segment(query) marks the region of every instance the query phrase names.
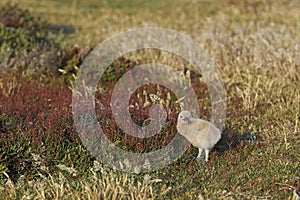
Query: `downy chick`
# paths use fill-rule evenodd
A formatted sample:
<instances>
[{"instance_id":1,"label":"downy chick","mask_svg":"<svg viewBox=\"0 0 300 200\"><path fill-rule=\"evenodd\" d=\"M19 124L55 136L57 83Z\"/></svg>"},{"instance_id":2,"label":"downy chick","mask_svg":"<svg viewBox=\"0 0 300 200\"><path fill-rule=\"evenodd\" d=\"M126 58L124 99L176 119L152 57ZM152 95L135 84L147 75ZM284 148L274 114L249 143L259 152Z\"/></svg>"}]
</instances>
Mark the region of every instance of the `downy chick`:
<instances>
[{"instance_id":1,"label":"downy chick","mask_svg":"<svg viewBox=\"0 0 300 200\"><path fill-rule=\"evenodd\" d=\"M197 159L201 156L203 149L205 152L205 161L207 162L208 160L209 152L220 139L221 137L221 131L213 124L205 120L202 120L197 118L193 118L190 112L188 111L181 111L179 114L178 118L177 127L178 132L182 135L194 146L198 148L199 150L198 154Z\"/></svg>"}]
</instances>

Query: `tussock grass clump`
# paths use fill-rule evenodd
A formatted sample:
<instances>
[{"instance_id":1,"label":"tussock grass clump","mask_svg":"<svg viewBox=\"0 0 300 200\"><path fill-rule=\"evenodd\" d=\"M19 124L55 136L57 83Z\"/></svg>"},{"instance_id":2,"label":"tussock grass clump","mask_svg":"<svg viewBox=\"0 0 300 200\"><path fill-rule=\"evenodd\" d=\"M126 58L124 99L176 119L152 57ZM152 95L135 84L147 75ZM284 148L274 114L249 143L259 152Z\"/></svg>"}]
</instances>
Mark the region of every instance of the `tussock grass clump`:
<instances>
[{"instance_id":1,"label":"tussock grass clump","mask_svg":"<svg viewBox=\"0 0 300 200\"><path fill-rule=\"evenodd\" d=\"M15 70L24 77L46 83L52 82L50 78L61 76L62 78L62 83L70 85L74 79L79 67L85 56L89 53L90 49L81 49L77 47L63 47L59 44L57 39L58 35L54 38L53 33L52 26L44 20L31 14L28 10L22 9L16 4L5 4L0 7L0 59L1 57L0 69L11 70L7 73L14 73Z\"/></svg>"},{"instance_id":2,"label":"tussock grass clump","mask_svg":"<svg viewBox=\"0 0 300 200\"><path fill-rule=\"evenodd\" d=\"M18 7L17 4L10 4L9 3L0 6L0 55L2 59L1 68L6 67L12 67L13 63L12 59L19 56L19 54L25 52L29 52L37 46L46 45L50 46L51 42L47 37L48 32L46 22L37 17L35 17L29 13L29 12ZM3 59L7 59L4 62Z\"/></svg>"},{"instance_id":3,"label":"tussock grass clump","mask_svg":"<svg viewBox=\"0 0 300 200\"><path fill-rule=\"evenodd\" d=\"M44 31L46 30L48 25L46 21L41 19L41 18L33 16L28 10L21 9L19 5L17 4L8 3L3 5L0 8L0 23L4 25L6 27L10 27L16 29L22 29L26 30L31 34L37 36L40 34L44 33L44 34L48 31Z\"/></svg>"}]
</instances>

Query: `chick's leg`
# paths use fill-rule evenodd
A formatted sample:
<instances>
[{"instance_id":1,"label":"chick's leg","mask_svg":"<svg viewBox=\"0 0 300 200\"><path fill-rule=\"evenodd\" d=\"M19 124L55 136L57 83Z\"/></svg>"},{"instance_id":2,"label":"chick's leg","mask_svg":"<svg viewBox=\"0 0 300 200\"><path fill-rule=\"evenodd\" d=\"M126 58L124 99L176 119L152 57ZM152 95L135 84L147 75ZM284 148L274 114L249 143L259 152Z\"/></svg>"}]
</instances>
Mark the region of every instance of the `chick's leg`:
<instances>
[{"instance_id":1,"label":"chick's leg","mask_svg":"<svg viewBox=\"0 0 300 200\"><path fill-rule=\"evenodd\" d=\"M201 156L203 149L199 148L197 149L199 149L198 152L198 157L197 155L196 159L199 159Z\"/></svg>"},{"instance_id":2,"label":"chick's leg","mask_svg":"<svg viewBox=\"0 0 300 200\"><path fill-rule=\"evenodd\" d=\"M205 149L205 161L208 162L208 158L210 150L209 149Z\"/></svg>"}]
</instances>

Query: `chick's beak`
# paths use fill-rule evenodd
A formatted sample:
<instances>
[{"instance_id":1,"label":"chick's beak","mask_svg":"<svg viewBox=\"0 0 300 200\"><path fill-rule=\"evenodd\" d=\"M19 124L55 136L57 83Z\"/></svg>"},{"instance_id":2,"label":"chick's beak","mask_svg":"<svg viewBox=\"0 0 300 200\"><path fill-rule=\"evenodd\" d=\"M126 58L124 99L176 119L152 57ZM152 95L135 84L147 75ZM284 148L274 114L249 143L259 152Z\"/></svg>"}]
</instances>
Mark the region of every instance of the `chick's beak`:
<instances>
[{"instance_id":1,"label":"chick's beak","mask_svg":"<svg viewBox=\"0 0 300 200\"><path fill-rule=\"evenodd\" d=\"M190 119L188 117L184 117L183 120L183 122L188 123L190 123Z\"/></svg>"}]
</instances>

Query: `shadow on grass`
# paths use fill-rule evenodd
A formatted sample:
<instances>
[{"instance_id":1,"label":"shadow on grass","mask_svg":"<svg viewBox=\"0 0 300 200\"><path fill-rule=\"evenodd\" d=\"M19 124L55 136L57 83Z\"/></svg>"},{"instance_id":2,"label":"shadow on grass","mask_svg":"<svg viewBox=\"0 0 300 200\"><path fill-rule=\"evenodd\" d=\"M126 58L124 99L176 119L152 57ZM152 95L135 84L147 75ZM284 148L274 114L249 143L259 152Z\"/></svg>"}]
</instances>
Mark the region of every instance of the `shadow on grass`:
<instances>
[{"instance_id":1,"label":"shadow on grass","mask_svg":"<svg viewBox=\"0 0 300 200\"><path fill-rule=\"evenodd\" d=\"M75 32L75 28L73 26L67 25L59 25L51 24L47 26L48 29L57 34L60 33L67 34L71 34Z\"/></svg>"},{"instance_id":2,"label":"shadow on grass","mask_svg":"<svg viewBox=\"0 0 300 200\"><path fill-rule=\"evenodd\" d=\"M247 145L261 140L261 137L258 136L250 132L248 132L241 134L234 130L229 128L227 128L222 132L222 136L220 140L216 145L214 148L214 150L220 153L223 153L231 149L237 149L238 147Z\"/></svg>"}]
</instances>

